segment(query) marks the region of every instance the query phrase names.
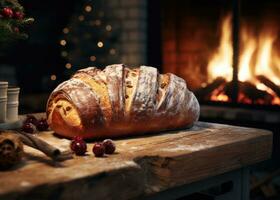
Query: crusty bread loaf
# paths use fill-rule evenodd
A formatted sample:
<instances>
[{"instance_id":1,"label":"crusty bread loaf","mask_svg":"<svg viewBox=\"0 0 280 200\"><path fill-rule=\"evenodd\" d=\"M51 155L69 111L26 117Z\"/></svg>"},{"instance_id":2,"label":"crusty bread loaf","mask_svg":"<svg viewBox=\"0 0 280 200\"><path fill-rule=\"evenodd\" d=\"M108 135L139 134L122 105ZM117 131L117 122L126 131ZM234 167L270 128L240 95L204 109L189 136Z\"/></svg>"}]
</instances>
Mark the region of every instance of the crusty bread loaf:
<instances>
[{"instance_id":1,"label":"crusty bread loaf","mask_svg":"<svg viewBox=\"0 0 280 200\"><path fill-rule=\"evenodd\" d=\"M197 100L193 93L188 90L184 80L171 73L163 74L159 74L156 68L145 66L133 69L128 68L121 64L107 66L104 70L100 70L94 67L90 67L77 71L72 78L60 84L50 95L47 105L47 119L50 126L56 133L65 137L71 138L77 135L87 138L97 138L112 137L156 132L173 129L189 127L198 120L199 114L199 105Z\"/></svg>"}]
</instances>

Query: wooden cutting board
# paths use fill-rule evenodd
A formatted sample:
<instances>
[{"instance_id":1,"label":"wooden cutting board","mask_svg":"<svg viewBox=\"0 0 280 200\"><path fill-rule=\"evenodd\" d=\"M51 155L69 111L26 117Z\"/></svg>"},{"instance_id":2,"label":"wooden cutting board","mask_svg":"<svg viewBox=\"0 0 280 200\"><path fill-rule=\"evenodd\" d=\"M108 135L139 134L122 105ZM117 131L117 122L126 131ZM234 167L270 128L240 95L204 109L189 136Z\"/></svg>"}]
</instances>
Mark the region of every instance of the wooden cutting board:
<instances>
[{"instance_id":1,"label":"wooden cutting board","mask_svg":"<svg viewBox=\"0 0 280 200\"><path fill-rule=\"evenodd\" d=\"M132 199L152 194L177 186L197 181L262 161L270 157L272 149L272 135L271 131L210 123L198 122L192 129L167 132L160 134L114 140L118 148L115 154L101 158L94 157L91 151L93 143L88 144L88 152L86 156L79 157L60 163L55 163L36 150L26 147L26 157L22 165L10 171L0 172L0 199L15 199L19 197L23 199L112 199ZM51 131L38 134L39 137L63 150L69 148L69 140L55 137Z\"/></svg>"}]
</instances>

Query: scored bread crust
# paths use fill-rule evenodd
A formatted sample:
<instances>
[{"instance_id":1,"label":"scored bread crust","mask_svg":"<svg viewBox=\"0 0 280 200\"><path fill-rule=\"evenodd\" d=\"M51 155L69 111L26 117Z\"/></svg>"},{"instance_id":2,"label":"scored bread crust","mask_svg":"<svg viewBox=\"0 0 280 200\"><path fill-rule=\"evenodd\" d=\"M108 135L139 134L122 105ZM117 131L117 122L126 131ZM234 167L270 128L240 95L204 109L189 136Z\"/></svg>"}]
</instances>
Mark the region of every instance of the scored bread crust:
<instances>
[{"instance_id":1,"label":"scored bread crust","mask_svg":"<svg viewBox=\"0 0 280 200\"><path fill-rule=\"evenodd\" d=\"M108 93L109 97L110 97L112 113L113 113L112 119L113 121L117 121L123 119L124 115L125 102L124 97L124 65L122 64L117 64L115 65L110 65L105 68L104 71L106 78Z\"/></svg>"},{"instance_id":2,"label":"scored bread crust","mask_svg":"<svg viewBox=\"0 0 280 200\"><path fill-rule=\"evenodd\" d=\"M131 121L132 121L136 122L140 120L144 121L150 118L154 115L156 106L156 102L157 86L158 84L157 79L158 73L156 68L145 66L141 66L139 70L138 83L136 87L135 94L130 111L131 115Z\"/></svg>"},{"instance_id":3,"label":"scored bread crust","mask_svg":"<svg viewBox=\"0 0 280 200\"><path fill-rule=\"evenodd\" d=\"M102 110L103 115L103 119L106 125L109 125L111 120L112 120L112 109L109 95L107 85L106 76L105 76L103 71L101 71L94 67L90 67L78 71L73 75L72 79L77 79L82 81L90 87L92 91L94 91L97 96L99 100L100 109Z\"/></svg>"},{"instance_id":4,"label":"scored bread crust","mask_svg":"<svg viewBox=\"0 0 280 200\"><path fill-rule=\"evenodd\" d=\"M185 80L171 73L163 74L159 74L157 69L149 66L142 66L133 69L126 67L122 64L108 65L103 71L94 67L90 67L77 71L72 78L60 84L50 95L47 105L47 119L50 126L56 133L65 137L71 138L75 136L81 136L84 138L99 138L112 137L147 133L173 129L183 128L192 126L194 122L198 120L200 110L198 101L192 92L188 90Z\"/></svg>"}]
</instances>

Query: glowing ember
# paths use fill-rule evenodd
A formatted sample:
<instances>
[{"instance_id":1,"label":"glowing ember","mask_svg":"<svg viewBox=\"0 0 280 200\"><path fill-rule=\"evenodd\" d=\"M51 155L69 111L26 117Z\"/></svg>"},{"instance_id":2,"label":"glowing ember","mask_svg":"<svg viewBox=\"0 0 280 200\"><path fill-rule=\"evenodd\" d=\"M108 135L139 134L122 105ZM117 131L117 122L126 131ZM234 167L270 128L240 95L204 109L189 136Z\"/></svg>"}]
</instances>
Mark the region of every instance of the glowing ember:
<instances>
[{"instance_id":1,"label":"glowing ember","mask_svg":"<svg viewBox=\"0 0 280 200\"><path fill-rule=\"evenodd\" d=\"M211 96L210 100L214 101L218 101L227 102L229 101L229 97L225 94L220 94L216 96L214 95Z\"/></svg>"},{"instance_id":2,"label":"glowing ember","mask_svg":"<svg viewBox=\"0 0 280 200\"><path fill-rule=\"evenodd\" d=\"M252 28L251 28L246 24L242 24L240 30L240 38L241 46L239 60L238 80L241 82L249 82L253 84L257 90L267 92L269 97L272 96L271 104L276 104L280 105L280 99L273 90L258 80L257 76L262 75L267 78L280 88L280 55L277 54L276 45L275 45L277 38L277 31L272 27L263 27L259 34L254 33ZM225 78L228 82L232 80L232 58L233 54L232 39L232 29L231 22L232 18L231 15L227 15L223 20L221 26L221 34L220 45L209 62L208 67L208 81L211 82L220 76ZM229 101L229 98L222 89L215 89L211 95L210 100L217 101ZM239 102L251 104L254 103L262 104L266 103L266 99L248 99L245 94L240 93L238 97Z\"/></svg>"},{"instance_id":3,"label":"glowing ember","mask_svg":"<svg viewBox=\"0 0 280 200\"><path fill-rule=\"evenodd\" d=\"M224 87L223 85L213 91L210 97L210 100L213 101L221 101L225 102L229 101L229 97L225 94L224 93Z\"/></svg>"}]
</instances>

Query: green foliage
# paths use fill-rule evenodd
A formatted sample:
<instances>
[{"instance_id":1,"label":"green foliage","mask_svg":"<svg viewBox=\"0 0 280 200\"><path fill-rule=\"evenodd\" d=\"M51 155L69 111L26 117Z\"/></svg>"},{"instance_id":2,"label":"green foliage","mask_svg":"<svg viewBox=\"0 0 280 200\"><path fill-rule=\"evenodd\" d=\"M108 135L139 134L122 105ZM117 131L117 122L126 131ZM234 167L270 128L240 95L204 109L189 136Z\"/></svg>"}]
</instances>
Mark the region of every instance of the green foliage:
<instances>
[{"instance_id":1,"label":"green foliage","mask_svg":"<svg viewBox=\"0 0 280 200\"><path fill-rule=\"evenodd\" d=\"M5 18L3 15L2 17L1 13L4 7L10 8L15 12L20 11L18 12L24 13L24 8L19 4L17 0L0 0L0 47L6 45L12 41L19 39L25 39L29 36L28 35L22 31L25 26L32 23L35 20L32 18L25 18L21 19L9 18Z\"/></svg>"},{"instance_id":2,"label":"green foliage","mask_svg":"<svg viewBox=\"0 0 280 200\"><path fill-rule=\"evenodd\" d=\"M20 11L24 12L24 8L19 4L17 0L0 0L0 6L1 8L6 7L8 7L16 11Z\"/></svg>"}]
</instances>

